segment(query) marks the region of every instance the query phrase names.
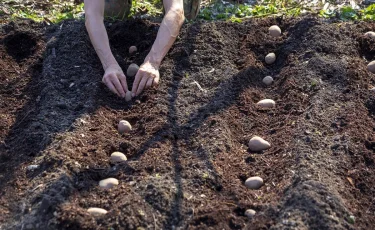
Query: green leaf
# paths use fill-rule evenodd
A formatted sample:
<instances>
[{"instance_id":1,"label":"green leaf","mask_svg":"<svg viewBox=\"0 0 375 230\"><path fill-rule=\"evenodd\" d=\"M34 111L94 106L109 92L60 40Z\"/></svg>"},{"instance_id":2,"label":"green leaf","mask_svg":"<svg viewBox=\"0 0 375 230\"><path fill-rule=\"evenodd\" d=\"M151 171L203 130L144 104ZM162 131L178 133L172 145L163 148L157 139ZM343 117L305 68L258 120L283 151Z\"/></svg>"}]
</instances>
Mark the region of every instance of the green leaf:
<instances>
[{"instance_id":1,"label":"green leaf","mask_svg":"<svg viewBox=\"0 0 375 230\"><path fill-rule=\"evenodd\" d=\"M356 11L349 6L344 6L346 7L341 8L340 17L341 19L346 20L354 20L358 19L358 16Z\"/></svg>"},{"instance_id":2,"label":"green leaf","mask_svg":"<svg viewBox=\"0 0 375 230\"><path fill-rule=\"evenodd\" d=\"M335 15L335 11L333 11L328 9L326 10L320 10L319 12L319 16L326 18L330 18L334 16Z\"/></svg>"},{"instance_id":3,"label":"green leaf","mask_svg":"<svg viewBox=\"0 0 375 230\"><path fill-rule=\"evenodd\" d=\"M229 18L229 21L236 23L240 23L243 21L239 18L237 18L232 16L232 17Z\"/></svg>"}]
</instances>

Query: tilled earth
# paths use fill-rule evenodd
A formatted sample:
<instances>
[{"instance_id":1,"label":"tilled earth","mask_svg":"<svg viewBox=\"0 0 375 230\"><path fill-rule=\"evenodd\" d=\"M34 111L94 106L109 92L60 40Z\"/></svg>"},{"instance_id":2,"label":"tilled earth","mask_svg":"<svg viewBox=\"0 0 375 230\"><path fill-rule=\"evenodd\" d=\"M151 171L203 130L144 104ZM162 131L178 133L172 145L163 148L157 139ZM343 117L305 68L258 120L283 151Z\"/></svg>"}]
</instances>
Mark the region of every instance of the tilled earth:
<instances>
[{"instance_id":1,"label":"tilled earth","mask_svg":"<svg viewBox=\"0 0 375 230\"><path fill-rule=\"evenodd\" d=\"M306 17L297 19L268 18L251 20L240 24L222 22L187 24L161 66L161 85L156 89L148 90L129 104L111 94L101 82L102 67L89 40L83 21L65 21L58 25L47 27L28 21L12 22L1 27L0 35L0 229L374 229L375 203L375 135L375 93L369 90L375 83L375 77L366 70L367 63L375 58L375 40L362 36L366 31L375 30L375 24L363 22L354 23L326 22L315 18ZM133 62L140 65L150 49L158 29L158 24L145 21L128 21L107 24L112 50L124 70ZM256 134L271 142L272 148L260 153L247 150L247 141ZM266 184L258 190L248 190L243 183L250 176L261 176ZM120 185L110 190L99 189L98 181L109 177L119 178ZM109 162L109 155L115 151L121 151L129 158L126 164L114 165ZM255 103L264 97L276 100L276 108L268 110L258 108ZM121 135L117 131L117 122L124 119L133 125L132 133ZM273 38L268 35L268 27L277 23L284 32L281 38ZM88 207L99 207L108 210L108 214L95 218L86 212ZM264 55L275 51L278 60L272 65L264 64ZM261 81L268 74L276 79L268 88ZM140 52L130 57L127 51L131 45L136 45ZM249 208L256 210L256 214L251 220L243 214ZM31 165L39 165L33 169L27 169Z\"/></svg>"}]
</instances>

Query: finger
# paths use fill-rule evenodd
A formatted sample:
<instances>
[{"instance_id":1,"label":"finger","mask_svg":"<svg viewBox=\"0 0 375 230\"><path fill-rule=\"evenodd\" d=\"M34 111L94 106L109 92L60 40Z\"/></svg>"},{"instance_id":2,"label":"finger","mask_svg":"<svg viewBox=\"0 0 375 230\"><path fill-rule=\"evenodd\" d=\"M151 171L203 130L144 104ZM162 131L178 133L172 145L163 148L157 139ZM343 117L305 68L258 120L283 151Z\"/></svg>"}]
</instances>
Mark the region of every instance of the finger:
<instances>
[{"instance_id":1,"label":"finger","mask_svg":"<svg viewBox=\"0 0 375 230\"><path fill-rule=\"evenodd\" d=\"M125 94L128 90L129 92L128 87L126 77L124 74L120 74L119 78L122 86L125 91Z\"/></svg>"},{"instance_id":2,"label":"finger","mask_svg":"<svg viewBox=\"0 0 375 230\"><path fill-rule=\"evenodd\" d=\"M111 79L109 79L113 81L112 82L115 87L117 91L120 95L121 97L125 97L125 92L122 86L118 77L116 76L118 75L113 75Z\"/></svg>"},{"instance_id":3,"label":"finger","mask_svg":"<svg viewBox=\"0 0 375 230\"><path fill-rule=\"evenodd\" d=\"M138 84L138 89L137 89L136 93L137 97L143 90L144 89L149 78L145 77L143 77L139 85Z\"/></svg>"},{"instance_id":4,"label":"finger","mask_svg":"<svg viewBox=\"0 0 375 230\"><path fill-rule=\"evenodd\" d=\"M153 80L153 86L157 86L159 84L160 76L161 75L157 75Z\"/></svg>"},{"instance_id":5,"label":"finger","mask_svg":"<svg viewBox=\"0 0 375 230\"><path fill-rule=\"evenodd\" d=\"M111 81L105 79L103 80L104 82L111 91L119 96L120 96L115 87L112 83Z\"/></svg>"},{"instance_id":6,"label":"finger","mask_svg":"<svg viewBox=\"0 0 375 230\"><path fill-rule=\"evenodd\" d=\"M150 77L147 82L145 87L146 89L150 88L153 84L154 78Z\"/></svg>"},{"instance_id":7,"label":"finger","mask_svg":"<svg viewBox=\"0 0 375 230\"><path fill-rule=\"evenodd\" d=\"M133 83L132 90L132 96L134 97L136 94L138 87L139 84L142 78L142 72L138 71L135 77L135 79Z\"/></svg>"}]
</instances>

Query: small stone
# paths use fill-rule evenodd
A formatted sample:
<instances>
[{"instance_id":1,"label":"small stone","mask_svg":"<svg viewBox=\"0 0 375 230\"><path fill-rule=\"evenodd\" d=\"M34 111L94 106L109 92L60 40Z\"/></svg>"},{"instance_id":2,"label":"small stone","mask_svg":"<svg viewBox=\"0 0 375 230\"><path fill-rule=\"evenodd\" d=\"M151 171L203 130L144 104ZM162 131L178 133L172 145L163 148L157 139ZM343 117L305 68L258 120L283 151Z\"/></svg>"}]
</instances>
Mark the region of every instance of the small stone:
<instances>
[{"instance_id":1,"label":"small stone","mask_svg":"<svg viewBox=\"0 0 375 230\"><path fill-rule=\"evenodd\" d=\"M269 30L269 34L274 37L279 37L281 34L281 30L279 26L275 25L274 25L270 27Z\"/></svg>"},{"instance_id":2,"label":"small stone","mask_svg":"<svg viewBox=\"0 0 375 230\"><path fill-rule=\"evenodd\" d=\"M131 125L128 121L124 120L121 120L118 125L118 132L121 134L130 132L132 130L132 126Z\"/></svg>"},{"instance_id":3,"label":"small stone","mask_svg":"<svg viewBox=\"0 0 375 230\"><path fill-rule=\"evenodd\" d=\"M29 165L28 167L27 165L27 170L30 171L32 171L39 168L39 165Z\"/></svg>"},{"instance_id":4,"label":"small stone","mask_svg":"<svg viewBox=\"0 0 375 230\"><path fill-rule=\"evenodd\" d=\"M136 46L133 46L129 47L129 54L133 54L133 53L137 52L137 47Z\"/></svg>"},{"instance_id":5,"label":"small stone","mask_svg":"<svg viewBox=\"0 0 375 230\"><path fill-rule=\"evenodd\" d=\"M105 189L110 189L118 185L119 183L117 179L113 178L110 178L102 180L99 182L99 186Z\"/></svg>"},{"instance_id":6,"label":"small stone","mask_svg":"<svg viewBox=\"0 0 375 230\"><path fill-rule=\"evenodd\" d=\"M113 152L110 157L110 161L113 163L119 163L127 161L127 158L123 153L119 152Z\"/></svg>"},{"instance_id":7,"label":"small stone","mask_svg":"<svg viewBox=\"0 0 375 230\"><path fill-rule=\"evenodd\" d=\"M248 178L245 182L245 186L248 188L252 189L256 190L254 189L259 189L263 184L263 179L257 176L256 177L252 177Z\"/></svg>"},{"instance_id":8,"label":"small stone","mask_svg":"<svg viewBox=\"0 0 375 230\"><path fill-rule=\"evenodd\" d=\"M130 65L127 70L127 77L134 77L137 73L139 69L139 66L138 65L133 63L133 64Z\"/></svg>"},{"instance_id":9,"label":"small stone","mask_svg":"<svg viewBox=\"0 0 375 230\"><path fill-rule=\"evenodd\" d=\"M367 66L367 68L370 72L375 73L375 61L370 62Z\"/></svg>"},{"instance_id":10,"label":"small stone","mask_svg":"<svg viewBox=\"0 0 375 230\"><path fill-rule=\"evenodd\" d=\"M370 38L375 39L375 32L371 31L367 32L366 31L365 36L366 36Z\"/></svg>"},{"instance_id":11,"label":"small stone","mask_svg":"<svg viewBox=\"0 0 375 230\"><path fill-rule=\"evenodd\" d=\"M87 212L91 214L91 215L98 216L107 214L107 211L103 209L99 208L91 208L87 209Z\"/></svg>"},{"instance_id":12,"label":"small stone","mask_svg":"<svg viewBox=\"0 0 375 230\"><path fill-rule=\"evenodd\" d=\"M255 136L251 138L248 144L249 149L252 151L256 152L265 150L271 147L270 143L265 140L262 138L258 136Z\"/></svg>"},{"instance_id":13,"label":"small stone","mask_svg":"<svg viewBox=\"0 0 375 230\"><path fill-rule=\"evenodd\" d=\"M274 79L270 76L266 76L263 80L263 83L267 85L267 86L272 84L273 80Z\"/></svg>"},{"instance_id":14,"label":"small stone","mask_svg":"<svg viewBox=\"0 0 375 230\"><path fill-rule=\"evenodd\" d=\"M132 92L131 91L127 91L125 97L125 101L129 102L130 101L132 100Z\"/></svg>"},{"instance_id":15,"label":"small stone","mask_svg":"<svg viewBox=\"0 0 375 230\"><path fill-rule=\"evenodd\" d=\"M375 87L373 87L369 90L371 91L375 91Z\"/></svg>"},{"instance_id":16,"label":"small stone","mask_svg":"<svg viewBox=\"0 0 375 230\"><path fill-rule=\"evenodd\" d=\"M275 107L275 101L271 99L264 99L260 101L256 104L259 106L263 108L271 108Z\"/></svg>"},{"instance_id":17,"label":"small stone","mask_svg":"<svg viewBox=\"0 0 375 230\"><path fill-rule=\"evenodd\" d=\"M265 58L265 62L268 64L273 64L276 60L276 54L274 53L269 53Z\"/></svg>"},{"instance_id":18,"label":"small stone","mask_svg":"<svg viewBox=\"0 0 375 230\"><path fill-rule=\"evenodd\" d=\"M247 218L252 218L256 213L256 211L252 209L247 209L245 212L245 216L249 217Z\"/></svg>"}]
</instances>

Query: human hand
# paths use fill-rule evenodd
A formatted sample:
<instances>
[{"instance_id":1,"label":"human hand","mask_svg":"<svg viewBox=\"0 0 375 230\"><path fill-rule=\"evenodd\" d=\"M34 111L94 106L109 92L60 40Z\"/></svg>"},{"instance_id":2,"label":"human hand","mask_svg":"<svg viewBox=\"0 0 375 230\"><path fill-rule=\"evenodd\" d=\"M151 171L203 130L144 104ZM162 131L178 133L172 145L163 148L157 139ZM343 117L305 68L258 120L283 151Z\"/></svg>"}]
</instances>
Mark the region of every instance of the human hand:
<instances>
[{"instance_id":1,"label":"human hand","mask_svg":"<svg viewBox=\"0 0 375 230\"><path fill-rule=\"evenodd\" d=\"M135 79L132 88L132 97L137 96L145 89L149 88L153 86L157 86L159 82L160 77L158 67L147 61L141 65L135 77Z\"/></svg>"},{"instance_id":2,"label":"human hand","mask_svg":"<svg viewBox=\"0 0 375 230\"><path fill-rule=\"evenodd\" d=\"M123 72L121 68L118 64L114 64L109 66L108 66L105 71L102 81L111 91L121 97L125 97L125 95L128 90L127 82L126 81L126 77Z\"/></svg>"}]
</instances>

